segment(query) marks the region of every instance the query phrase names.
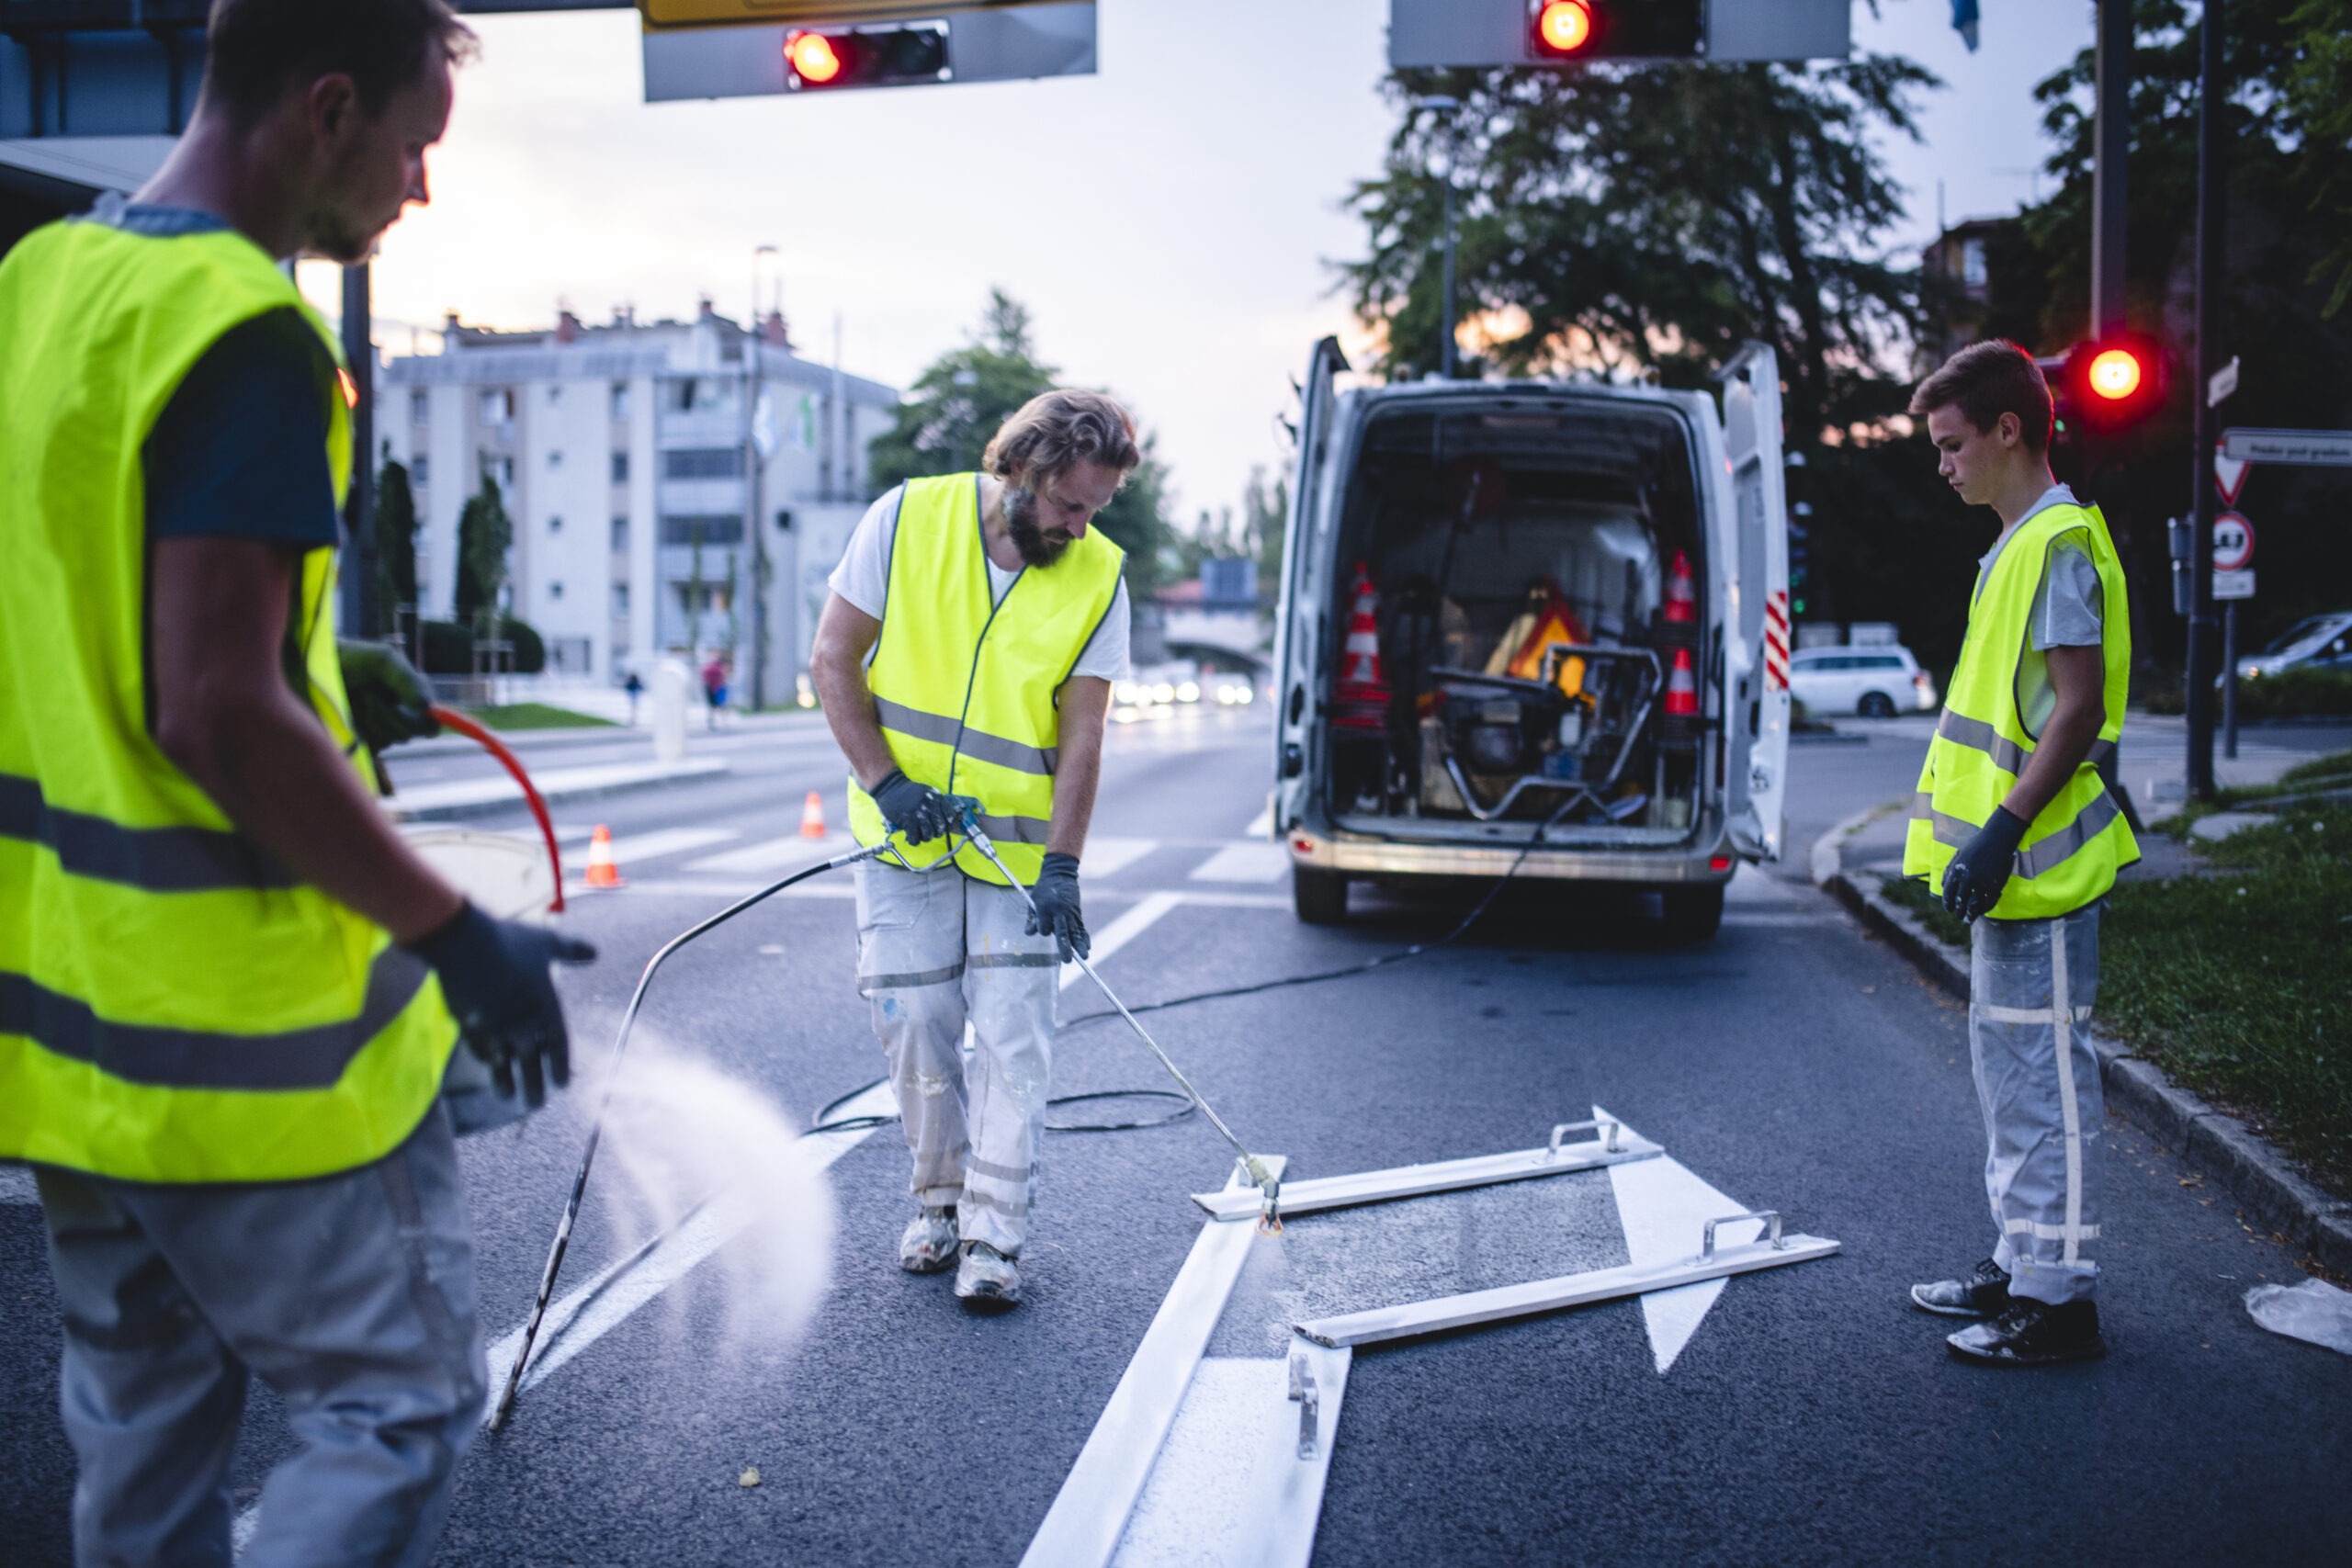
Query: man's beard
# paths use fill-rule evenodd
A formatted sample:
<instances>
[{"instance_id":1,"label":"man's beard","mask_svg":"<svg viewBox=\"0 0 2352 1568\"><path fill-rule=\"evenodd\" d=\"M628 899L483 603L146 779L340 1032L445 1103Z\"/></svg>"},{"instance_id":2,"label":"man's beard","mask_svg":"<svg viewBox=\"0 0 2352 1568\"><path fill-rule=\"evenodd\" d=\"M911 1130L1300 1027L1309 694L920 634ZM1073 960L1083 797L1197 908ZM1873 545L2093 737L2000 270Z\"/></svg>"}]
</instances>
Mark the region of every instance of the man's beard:
<instances>
[{"instance_id":1,"label":"man's beard","mask_svg":"<svg viewBox=\"0 0 2352 1568\"><path fill-rule=\"evenodd\" d=\"M1069 535L1048 538L1036 521L1037 505L1035 492L1024 487L1008 485L1004 491L1003 504L1010 536L1026 567L1049 568L1057 562L1074 541Z\"/></svg>"}]
</instances>

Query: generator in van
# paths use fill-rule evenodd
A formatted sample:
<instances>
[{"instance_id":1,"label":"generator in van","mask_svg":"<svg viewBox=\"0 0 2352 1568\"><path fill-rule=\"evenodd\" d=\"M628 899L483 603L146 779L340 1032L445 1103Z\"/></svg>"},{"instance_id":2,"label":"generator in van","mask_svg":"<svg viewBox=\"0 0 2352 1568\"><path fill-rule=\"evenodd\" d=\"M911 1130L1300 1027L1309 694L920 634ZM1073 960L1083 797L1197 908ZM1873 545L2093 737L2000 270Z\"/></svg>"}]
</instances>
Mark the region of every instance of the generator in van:
<instances>
[{"instance_id":1,"label":"generator in van","mask_svg":"<svg viewBox=\"0 0 2352 1568\"><path fill-rule=\"evenodd\" d=\"M1285 547L1275 655L1276 728L1272 830L1289 847L1298 918L1321 924L1345 919L1351 881L1505 876L1624 885L1659 894L1668 931L1686 941L1713 936L1737 862L1779 859L1790 721L1786 502L1777 364L1770 347L1750 344L1721 373L1716 394L1574 381L1431 381L1340 389L1349 368L1335 339L1318 344L1303 392L1298 473Z\"/></svg>"}]
</instances>

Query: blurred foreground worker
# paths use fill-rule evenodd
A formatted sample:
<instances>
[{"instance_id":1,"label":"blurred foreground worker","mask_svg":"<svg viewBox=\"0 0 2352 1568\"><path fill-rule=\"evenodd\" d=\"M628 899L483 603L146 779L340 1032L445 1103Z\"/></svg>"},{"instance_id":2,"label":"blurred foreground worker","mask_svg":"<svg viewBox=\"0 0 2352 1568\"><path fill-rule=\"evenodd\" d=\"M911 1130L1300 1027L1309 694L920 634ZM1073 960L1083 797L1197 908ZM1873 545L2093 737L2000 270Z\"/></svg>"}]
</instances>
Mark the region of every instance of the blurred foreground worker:
<instances>
[{"instance_id":1,"label":"blurred foreground worker","mask_svg":"<svg viewBox=\"0 0 2352 1568\"><path fill-rule=\"evenodd\" d=\"M833 575L811 667L830 725L851 766L850 825L863 845L892 840L912 870L870 860L858 866L859 989L868 997L912 1156L917 1214L900 1241L900 1265L917 1274L956 1269L956 1295L983 1311L1016 1303L1048 1088L1060 964L1091 949L1080 909L1079 863L1093 807L1112 682L1125 675L1130 627L1121 549L1090 525L1141 459L1131 420L1114 401L1094 393L1057 390L1035 399L1000 429L982 459L987 471L911 480L882 496L862 520ZM1037 917L985 857L967 844L944 860L958 808L949 795L978 799L980 827L1036 902ZM967 1066L960 1051L967 1021L977 1045Z\"/></svg>"},{"instance_id":2,"label":"blurred foreground worker","mask_svg":"<svg viewBox=\"0 0 2352 1568\"><path fill-rule=\"evenodd\" d=\"M80 1463L72 1518L81 1564L226 1564L232 1558L227 1476L251 1375L278 1392L299 1446L270 1475L242 1561L250 1568L424 1562L485 1394L472 1249L442 1087L458 1037L534 1102L566 1077L566 1039L548 965L593 956L581 943L483 917L407 849L377 807L358 731L393 739L430 724L405 663L356 660L348 690L333 625L338 508L351 464L350 420L333 341L278 264L300 254L359 262L408 202L426 200L423 157L447 120L453 68L473 39L440 0L216 0L205 80L188 128L157 177L127 206L34 231L0 265L0 1156L35 1166L64 1320L61 1416Z\"/></svg>"},{"instance_id":3,"label":"blurred foreground worker","mask_svg":"<svg viewBox=\"0 0 2352 1568\"><path fill-rule=\"evenodd\" d=\"M1948 1337L1955 1356L1992 1365L2035 1365L2094 1358L2106 1353L2095 1301L2103 1157L2103 1094L2098 1057L2081 1031L2097 996L2099 902L2139 852L2113 781L2131 666L2124 575L2103 516L2053 479L2047 455L2053 424L2052 396L2031 355L2012 343L1984 342L1962 350L1919 387L1911 404L1940 455L1939 471L1966 502L1993 508L2004 525L1974 586L1963 649L1921 775L1903 864L1973 929L1970 1047L1989 1145L1984 1174L1997 1242L1967 1278L1913 1287L1913 1303L1930 1313L1984 1320Z\"/></svg>"}]
</instances>

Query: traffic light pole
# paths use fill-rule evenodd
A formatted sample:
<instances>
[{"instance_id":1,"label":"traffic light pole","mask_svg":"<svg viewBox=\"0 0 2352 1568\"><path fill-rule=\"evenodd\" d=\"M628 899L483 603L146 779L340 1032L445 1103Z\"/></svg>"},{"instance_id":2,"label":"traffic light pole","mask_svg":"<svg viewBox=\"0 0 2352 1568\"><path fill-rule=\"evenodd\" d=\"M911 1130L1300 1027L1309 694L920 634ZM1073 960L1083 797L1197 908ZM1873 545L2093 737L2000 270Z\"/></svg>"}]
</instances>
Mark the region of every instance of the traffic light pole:
<instances>
[{"instance_id":1,"label":"traffic light pole","mask_svg":"<svg viewBox=\"0 0 2352 1568\"><path fill-rule=\"evenodd\" d=\"M2193 389L2192 455L2193 503L2188 567L2191 587L2185 706L2188 732L2187 783L2191 797L2207 801L2214 795L2213 746L2216 631L2212 590L2215 502L2212 470L2217 419L2211 400L2211 378L2222 366L2221 321L2225 283L2222 137L2224 18L2222 0L2204 0L2200 43L2201 58L2198 172L2198 218L2194 249L2196 369Z\"/></svg>"}]
</instances>

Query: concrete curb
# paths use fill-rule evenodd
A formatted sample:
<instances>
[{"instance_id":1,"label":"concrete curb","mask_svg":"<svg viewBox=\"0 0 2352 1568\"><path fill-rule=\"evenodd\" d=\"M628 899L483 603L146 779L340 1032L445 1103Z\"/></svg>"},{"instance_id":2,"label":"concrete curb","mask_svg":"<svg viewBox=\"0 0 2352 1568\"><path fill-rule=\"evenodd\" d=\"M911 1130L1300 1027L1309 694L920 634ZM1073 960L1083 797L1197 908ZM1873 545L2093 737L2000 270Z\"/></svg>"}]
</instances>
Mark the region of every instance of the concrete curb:
<instances>
[{"instance_id":1,"label":"concrete curb","mask_svg":"<svg viewBox=\"0 0 2352 1568\"><path fill-rule=\"evenodd\" d=\"M2301 1175L2287 1156L2243 1122L2175 1084L2158 1066L2134 1055L2132 1047L2105 1035L2094 1026L2086 1032L2098 1057L2109 1106L2204 1166L2243 1205L2245 1216L2282 1236L2338 1275L2352 1274L2352 1205L2325 1192ZM1889 809L1882 807L1842 822L1816 841L1813 852L1814 879L1942 989L1965 1003L1971 982L1966 960L1908 911L1894 904L1864 878L1847 874L1842 852L1846 838Z\"/></svg>"}]
</instances>

